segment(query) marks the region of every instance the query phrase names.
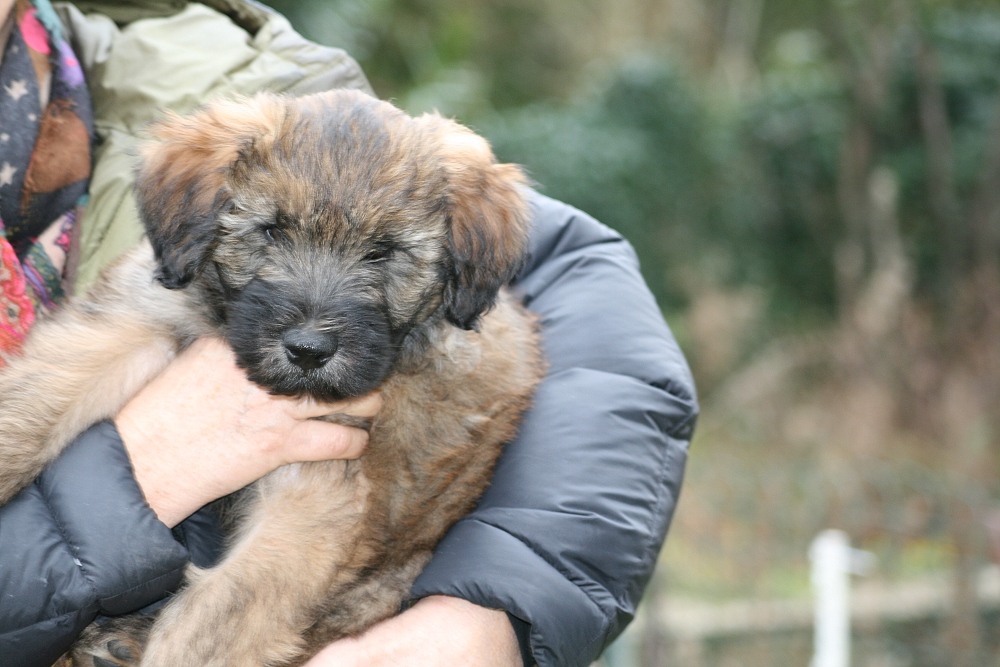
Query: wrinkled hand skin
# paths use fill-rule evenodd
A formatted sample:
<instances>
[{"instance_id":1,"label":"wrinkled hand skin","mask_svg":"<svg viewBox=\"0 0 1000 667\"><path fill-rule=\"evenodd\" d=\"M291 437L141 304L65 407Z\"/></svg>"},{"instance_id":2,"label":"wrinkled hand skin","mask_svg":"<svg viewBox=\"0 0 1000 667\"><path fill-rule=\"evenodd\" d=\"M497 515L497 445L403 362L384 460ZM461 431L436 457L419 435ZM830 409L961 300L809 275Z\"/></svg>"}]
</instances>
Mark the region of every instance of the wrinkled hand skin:
<instances>
[{"instance_id":1,"label":"wrinkled hand skin","mask_svg":"<svg viewBox=\"0 0 1000 667\"><path fill-rule=\"evenodd\" d=\"M104 623L91 625L83 633L71 652L62 657L53 667L138 667L151 628L154 620L153 616L133 615L111 619Z\"/></svg>"}]
</instances>

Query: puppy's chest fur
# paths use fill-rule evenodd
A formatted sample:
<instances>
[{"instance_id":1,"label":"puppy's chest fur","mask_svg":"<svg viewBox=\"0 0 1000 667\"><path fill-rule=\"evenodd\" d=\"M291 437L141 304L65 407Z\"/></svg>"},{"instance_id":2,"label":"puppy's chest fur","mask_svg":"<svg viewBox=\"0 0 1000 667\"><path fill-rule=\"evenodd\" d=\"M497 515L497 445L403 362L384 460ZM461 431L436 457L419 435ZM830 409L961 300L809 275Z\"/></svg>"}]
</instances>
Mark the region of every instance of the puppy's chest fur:
<instances>
[{"instance_id":1,"label":"puppy's chest fur","mask_svg":"<svg viewBox=\"0 0 1000 667\"><path fill-rule=\"evenodd\" d=\"M449 525L467 512L486 485L502 444L515 437L519 416L526 408L543 369L533 317L521 308L510 294L502 291L496 310L483 318L479 332L464 331L442 324L437 342L429 348L423 361L392 375L382 386L385 407L373 426L369 450L359 463L373 484L374 504L386 507L386 532L395 540L412 540L420 549L436 542L442 525ZM426 508L424 521L416 521L406 513L413 507ZM451 498L448 489L467 488L471 493L462 492Z\"/></svg>"}]
</instances>

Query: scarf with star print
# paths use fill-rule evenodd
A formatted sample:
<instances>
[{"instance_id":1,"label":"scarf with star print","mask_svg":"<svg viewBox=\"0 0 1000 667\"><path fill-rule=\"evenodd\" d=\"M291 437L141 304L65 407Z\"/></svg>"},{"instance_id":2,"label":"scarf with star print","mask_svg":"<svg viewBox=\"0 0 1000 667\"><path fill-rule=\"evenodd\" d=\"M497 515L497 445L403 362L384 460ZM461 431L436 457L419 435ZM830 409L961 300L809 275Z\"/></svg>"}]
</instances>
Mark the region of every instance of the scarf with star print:
<instances>
[{"instance_id":1,"label":"scarf with star print","mask_svg":"<svg viewBox=\"0 0 1000 667\"><path fill-rule=\"evenodd\" d=\"M48 0L17 0L11 16L13 22L0 65L0 367L17 349L35 319L64 298L64 272L73 230L84 200L91 167L93 124L91 103L78 60L61 33L61 24Z\"/></svg>"}]
</instances>

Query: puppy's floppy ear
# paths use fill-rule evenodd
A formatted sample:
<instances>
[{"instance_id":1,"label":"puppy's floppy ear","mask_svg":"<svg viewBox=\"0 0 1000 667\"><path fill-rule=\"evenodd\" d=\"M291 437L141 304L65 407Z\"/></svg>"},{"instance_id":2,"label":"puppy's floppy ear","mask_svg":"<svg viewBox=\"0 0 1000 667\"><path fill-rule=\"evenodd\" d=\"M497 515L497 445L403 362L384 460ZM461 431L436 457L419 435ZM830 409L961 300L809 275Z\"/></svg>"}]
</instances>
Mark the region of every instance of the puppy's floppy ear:
<instances>
[{"instance_id":1,"label":"puppy's floppy ear","mask_svg":"<svg viewBox=\"0 0 1000 667\"><path fill-rule=\"evenodd\" d=\"M417 119L433 128L440 158L448 180L448 241L452 264L452 274L448 277L444 294L445 313L452 323L464 329L475 329L481 316L494 305L499 289L515 278L523 265L527 249L529 218L525 195L526 177L518 165L498 164L486 140L454 122L432 114Z\"/></svg>"},{"instance_id":2,"label":"puppy's floppy ear","mask_svg":"<svg viewBox=\"0 0 1000 667\"><path fill-rule=\"evenodd\" d=\"M186 116L171 114L149 128L150 140L141 145L135 192L141 217L160 265L160 281L168 288L184 287L197 273L215 240L217 216L229 205L230 197L226 184L227 171L245 149L256 143L271 140L283 121L285 107L277 96L262 94L252 98L214 102Z\"/></svg>"}]
</instances>

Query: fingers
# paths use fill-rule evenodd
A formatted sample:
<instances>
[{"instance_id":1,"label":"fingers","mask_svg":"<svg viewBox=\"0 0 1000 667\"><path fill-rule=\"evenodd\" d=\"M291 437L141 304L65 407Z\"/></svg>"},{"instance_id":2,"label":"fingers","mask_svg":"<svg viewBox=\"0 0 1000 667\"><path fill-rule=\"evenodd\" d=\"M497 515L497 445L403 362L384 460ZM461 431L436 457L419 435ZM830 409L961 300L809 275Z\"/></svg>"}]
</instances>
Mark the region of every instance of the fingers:
<instances>
[{"instance_id":1,"label":"fingers","mask_svg":"<svg viewBox=\"0 0 1000 667\"><path fill-rule=\"evenodd\" d=\"M337 424L332 424L316 420L307 420L299 423L294 429L284 453L288 462L305 461L320 461L334 459L356 459L362 455L368 443L369 437L367 431Z\"/></svg>"},{"instance_id":2,"label":"fingers","mask_svg":"<svg viewBox=\"0 0 1000 667\"><path fill-rule=\"evenodd\" d=\"M249 435L270 454L270 460L277 465L300 461L317 461L335 459L354 459L362 454L368 442L367 428L382 408L382 396L377 390L361 396L333 402L320 402L310 397L296 398L271 395L247 379L244 372L236 366L235 356L228 344L220 338L201 338L194 342L175 363L191 366L201 377L207 367L220 389L216 396L232 395L233 399L220 408L222 412L248 409L241 417L242 431L252 434L257 433L263 425L277 423L286 430L284 435L268 443L268 437ZM185 384L191 381L190 374L180 373ZM284 415L276 422L268 415ZM319 420L328 416L328 423Z\"/></svg>"},{"instance_id":3,"label":"fingers","mask_svg":"<svg viewBox=\"0 0 1000 667\"><path fill-rule=\"evenodd\" d=\"M203 377L206 370L210 372L210 376L225 384L247 384L265 393L265 389L256 386L247 379L244 371L238 368L234 354L228 343L220 338L204 337L196 340L180 355L175 365L189 365L197 369L199 377ZM364 395L333 402L320 402L308 397L299 399L271 395L271 400L285 403L290 415L296 419L311 419L339 413L368 419L373 418L382 408L381 394L377 390Z\"/></svg>"},{"instance_id":4,"label":"fingers","mask_svg":"<svg viewBox=\"0 0 1000 667\"><path fill-rule=\"evenodd\" d=\"M378 623L357 637L339 640L329 645L309 661L304 667L427 667L441 665L462 665L468 667L515 667L523 664L516 636L505 612L481 607L465 600L431 595L399 615Z\"/></svg>"},{"instance_id":5,"label":"fingers","mask_svg":"<svg viewBox=\"0 0 1000 667\"><path fill-rule=\"evenodd\" d=\"M336 411L341 413L348 414L359 417L372 418L376 416L380 411L382 407L382 396L380 391L374 391L367 394L342 402L346 405L338 405Z\"/></svg>"},{"instance_id":6,"label":"fingers","mask_svg":"<svg viewBox=\"0 0 1000 667\"><path fill-rule=\"evenodd\" d=\"M313 419L333 414L342 414L369 419L375 417L382 408L382 400L381 393L377 390L361 396L328 403L320 402L310 398L297 399L293 409L295 417L301 419Z\"/></svg>"}]
</instances>

